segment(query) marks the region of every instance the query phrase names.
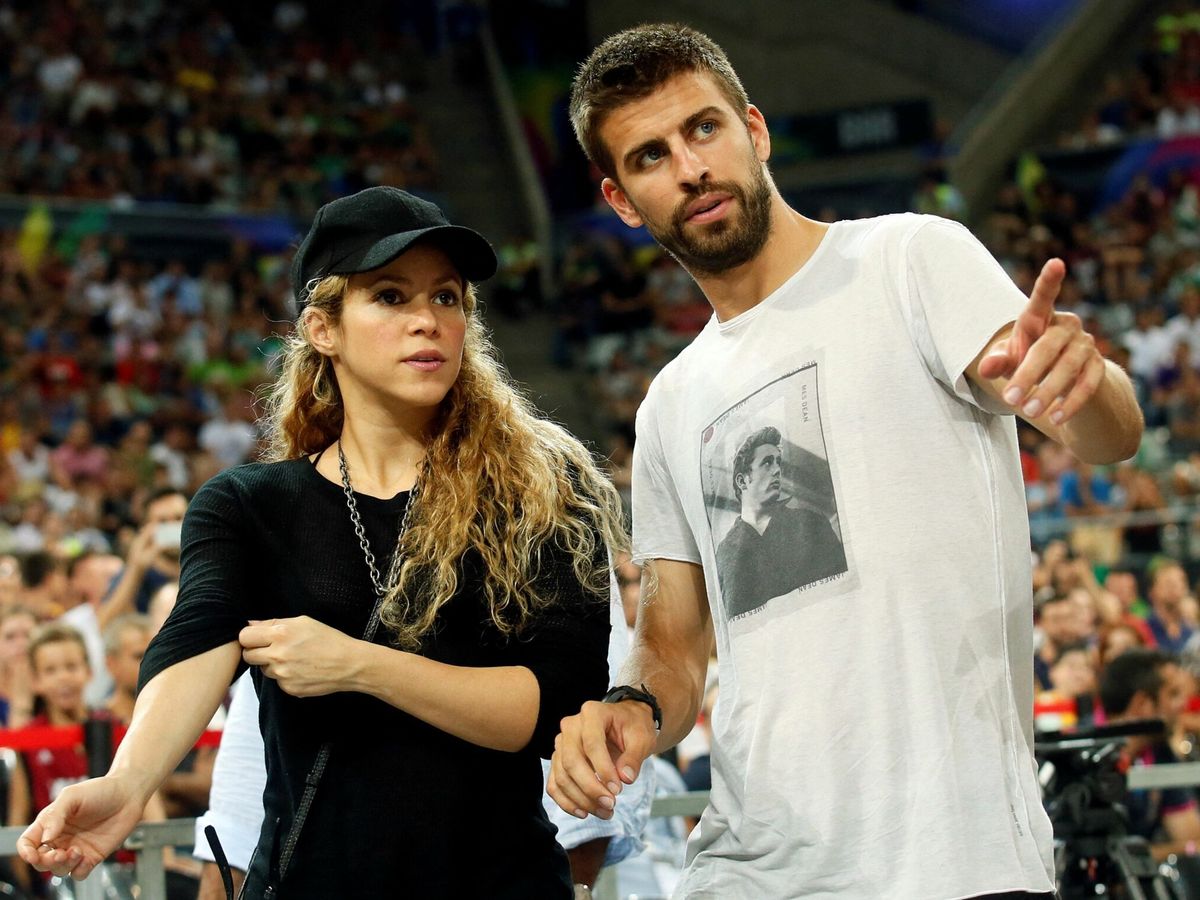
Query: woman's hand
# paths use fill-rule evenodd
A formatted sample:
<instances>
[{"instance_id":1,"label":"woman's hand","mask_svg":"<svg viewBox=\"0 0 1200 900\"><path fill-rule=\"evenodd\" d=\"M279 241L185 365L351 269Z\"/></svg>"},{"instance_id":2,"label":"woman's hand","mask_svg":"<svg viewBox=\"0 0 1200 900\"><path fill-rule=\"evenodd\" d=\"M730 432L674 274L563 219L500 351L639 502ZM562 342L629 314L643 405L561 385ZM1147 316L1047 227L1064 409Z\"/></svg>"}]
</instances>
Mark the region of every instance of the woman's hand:
<instances>
[{"instance_id":1,"label":"woman's hand","mask_svg":"<svg viewBox=\"0 0 1200 900\"><path fill-rule=\"evenodd\" d=\"M77 879L85 878L95 867L117 849L141 819L145 802L131 782L118 775L109 775L66 787L51 804L42 810L17 841L17 851L21 859L40 871L49 871L58 876L70 875Z\"/></svg>"},{"instance_id":2,"label":"woman's hand","mask_svg":"<svg viewBox=\"0 0 1200 900\"><path fill-rule=\"evenodd\" d=\"M340 631L306 616L253 622L240 632L239 641L243 649L242 658L247 664L259 666L265 675L275 680L283 691L297 697L319 696L353 688L352 675L357 660L353 645L362 643Z\"/></svg>"}]
</instances>

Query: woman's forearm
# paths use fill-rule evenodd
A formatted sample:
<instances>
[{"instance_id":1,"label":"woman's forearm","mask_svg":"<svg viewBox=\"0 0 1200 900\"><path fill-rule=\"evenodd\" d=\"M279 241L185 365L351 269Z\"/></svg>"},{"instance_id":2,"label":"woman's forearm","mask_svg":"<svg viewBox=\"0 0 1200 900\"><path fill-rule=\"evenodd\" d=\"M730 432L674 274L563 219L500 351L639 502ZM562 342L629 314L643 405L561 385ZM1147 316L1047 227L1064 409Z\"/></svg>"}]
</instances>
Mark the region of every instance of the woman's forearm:
<instances>
[{"instance_id":1,"label":"woman's forearm","mask_svg":"<svg viewBox=\"0 0 1200 900\"><path fill-rule=\"evenodd\" d=\"M364 644L351 677L351 689L373 696L459 738L487 748L514 752L526 746L533 734L539 711L540 693L538 682L529 668L518 666L481 668L448 665L416 655L373 644Z\"/></svg>"},{"instance_id":2,"label":"woman's forearm","mask_svg":"<svg viewBox=\"0 0 1200 900\"><path fill-rule=\"evenodd\" d=\"M139 693L130 727L115 755L109 774L121 776L134 786L144 804L192 746L208 724L227 691L240 658L240 646L235 642L231 642L171 666L155 676Z\"/></svg>"}]
</instances>

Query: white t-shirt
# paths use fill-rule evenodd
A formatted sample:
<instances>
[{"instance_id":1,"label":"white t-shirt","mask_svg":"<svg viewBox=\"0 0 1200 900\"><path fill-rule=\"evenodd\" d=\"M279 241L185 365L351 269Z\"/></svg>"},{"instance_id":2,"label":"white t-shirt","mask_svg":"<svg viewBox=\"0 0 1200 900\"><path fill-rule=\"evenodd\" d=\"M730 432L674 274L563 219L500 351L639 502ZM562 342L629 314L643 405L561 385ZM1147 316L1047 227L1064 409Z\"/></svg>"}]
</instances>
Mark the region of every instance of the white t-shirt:
<instances>
[{"instance_id":1,"label":"white t-shirt","mask_svg":"<svg viewBox=\"0 0 1200 900\"><path fill-rule=\"evenodd\" d=\"M689 843L688 868L676 896L688 898L958 898L995 891L1052 891L1051 826L1041 804L1032 755L1032 610L1029 538L1014 420L974 393L963 372L992 336L1018 314L1026 299L966 228L936 217L902 215L832 225L811 259L771 296L726 323L711 320L694 342L656 378L638 414L633 486L634 558L680 560L703 565L718 642L721 692L714 714L711 803Z\"/></svg>"}]
</instances>

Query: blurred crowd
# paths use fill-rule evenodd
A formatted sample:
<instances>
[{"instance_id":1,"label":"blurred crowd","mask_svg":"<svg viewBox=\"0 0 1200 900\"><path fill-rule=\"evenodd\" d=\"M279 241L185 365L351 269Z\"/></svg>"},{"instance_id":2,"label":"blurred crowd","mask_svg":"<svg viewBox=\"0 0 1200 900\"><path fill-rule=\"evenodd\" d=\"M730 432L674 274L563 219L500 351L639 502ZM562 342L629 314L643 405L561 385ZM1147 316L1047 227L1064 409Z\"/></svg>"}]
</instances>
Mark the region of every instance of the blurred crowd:
<instances>
[{"instance_id":1,"label":"blurred crowd","mask_svg":"<svg viewBox=\"0 0 1200 900\"><path fill-rule=\"evenodd\" d=\"M1200 12L1190 0L1175 3L1153 21L1151 38L1132 65L1108 72L1103 79L1102 88L1078 129L1064 134L1061 141L1065 147L1082 147L1108 144L1134 137L1174 138L1179 136L1200 134Z\"/></svg>"},{"instance_id":2,"label":"blurred crowd","mask_svg":"<svg viewBox=\"0 0 1200 900\"><path fill-rule=\"evenodd\" d=\"M311 15L335 13L331 7L284 0L274 5L200 1L83 3L78 0L26 3L3 0L0 9L0 194L41 195L121 203L172 202L228 209L269 210L307 217L327 199L378 183L427 189L437 182L437 157L409 93L423 82L422 28L379 28L380 22L338 15L336 30L311 20ZM396 24L421 24L417 15L435 3L397 4Z\"/></svg>"}]
</instances>

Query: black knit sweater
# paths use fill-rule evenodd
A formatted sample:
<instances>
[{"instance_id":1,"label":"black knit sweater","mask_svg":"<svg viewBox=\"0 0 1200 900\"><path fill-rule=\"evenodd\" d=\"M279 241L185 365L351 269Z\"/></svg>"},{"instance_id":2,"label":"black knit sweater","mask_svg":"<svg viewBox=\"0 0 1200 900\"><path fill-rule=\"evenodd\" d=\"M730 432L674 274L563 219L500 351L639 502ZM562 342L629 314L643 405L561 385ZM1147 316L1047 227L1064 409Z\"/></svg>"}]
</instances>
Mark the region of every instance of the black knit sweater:
<instances>
[{"instance_id":1,"label":"black knit sweater","mask_svg":"<svg viewBox=\"0 0 1200 900\"><path fill-rule=\"evenodd\" d=\"M461 591L442 609L436 632L426 640L421 654L447 664L477 667L520 665L531 669L540 687L540 708L532 741L517 753L489 750L456 738L367 695L345 692L317 698L293 698L255 670L266 756L265 821L245 897L258 897L273 870L303 791L305 778L323 740L333 739L331 756L286 877L276 895L284 898L413 897L566 898L572 896L566 859L543 812L540 755L549 756L561 717L576 712L583 701L603 695L607 681L608 608L579 584L566 554L547 546L538 587L559 599L519 637L505 638L492 626L481 591L480 562L472 553L462 560ZM168 666L234 640L248 620L306 615L360 638L373 603L373 589L340 485L326 480L306 459L278 463L245 465L220 473L197 492L184 521L180 591L177 605L142 661L143 685ZM408 498L407 492L387 501L359 494L355 498L370 543L384 573ZM386 644L389 632L381 626L375 640Z\"/></svg>"}]
</instances>

